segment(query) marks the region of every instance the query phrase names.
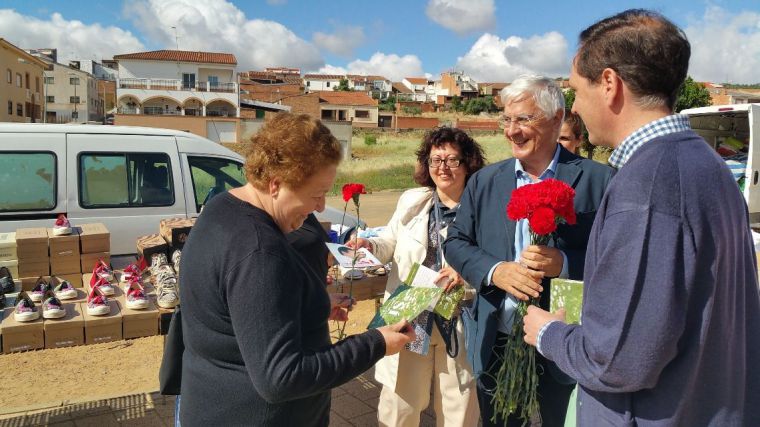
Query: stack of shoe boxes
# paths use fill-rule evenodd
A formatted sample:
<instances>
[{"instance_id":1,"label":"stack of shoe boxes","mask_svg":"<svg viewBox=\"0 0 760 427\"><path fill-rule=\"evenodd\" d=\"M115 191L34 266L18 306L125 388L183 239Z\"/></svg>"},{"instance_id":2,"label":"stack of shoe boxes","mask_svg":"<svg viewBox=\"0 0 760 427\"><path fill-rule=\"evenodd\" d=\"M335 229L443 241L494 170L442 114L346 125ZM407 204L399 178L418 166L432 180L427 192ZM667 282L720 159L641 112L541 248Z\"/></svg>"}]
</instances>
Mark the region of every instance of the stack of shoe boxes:
<instances>
[{"instance_id":1,"label":"stack of shoe boxes","mask_svg":"<svg viewBox=\"0 0 760 427\"><path fill-rule=\"evenodd\" d=\"M137 248L138 256L143 256L149 266L151 263L151 258L153 254L162 253L168 257L170 255L168 252L168 243L158 234L153 234L149 235L143 236L137 238Z\"/></svg>"},{"instance_id":2,"label":"stack of shoe boxes","mask_svg":"<svg viewBox=\"0 0 760 427\"><path fill-rule=\"evenodd\" d=\"M92 224L82 224L79 228L80 233L79 238L81 253L80 257L81 263L80 268L82 273L91 272L98 261L101 260L106 264L110 264L110 233L103 223L94 223Z\"/></svg>"},{"instance_id":3,"label":"stack of shoe boxes","mask_svg":"<svg viewBox=\"0 0 760 427\"><path fill-rule=\"evenodd\" d=\"M44 348L45 344L43 324L43 320L41 316L36 320L25 322L17 322L14 316L14 307L8 307L3 310L2 329L2 335L3 353L17 352Z\"/></svg>"},{"instance_id":4,"label":"stack of shoe boxes","mask_svg":"<svg viewBox=\"0 0 760 427\"><path fill-rule=\"evenodd\" d=\"M50 273L60 278L60 279L69 281L74 287L82 287L81 265L80 252L80 242L79 231L77 227L72 227L72 234L64 235L55 235L52 228L47 230L49 241L50 267Z\"/></svg>"},{"instance_id":5,"label":"stack of shoe boxes","mask_svg":"<svg viewBox=\"0 0 760 427\"><path fill-rule=\"evenodd\" d=\"M86 303L81 304L82 311L84 315L85 339L85 344L94 344L115 341L123 339L122 326L122 316L119 304L114 299L109 299L110 311L108 315L100 316L91 315L87 312Z\"/></svg>"},{"instance_id":6,"label":"stack of shoe boxes","mask_svg":"<svg viewBox=\"0 0 760 427\"><path fill-rule=\"evenodd\" d=\"M21 228L16 230L16 241L18 260L18 275L22 283L23 290L30 291L39 276L48 276L50 273L50 261L48 249L48 236L46 228Z\"/></svg>"},{"instance_id":7,"label":"stack of shoe boxes","mask_svg":"<svg viewBox=\"0 0 760 427\"><path fill-rule=\"evenodd\" d=\"M0 267L7 267L9 271L15 280L19 278L17 249L16 244L15 232L11 232L7 233L0 233Z\"/></svg>"},{"instance_id":8,"label":"stack of shoe boxes","mask_svg":"<svg viewBox=\"0 0 760 427\"><path fill-rule=\"evenodd\" d=\"M57 348L81 345L85 344L84 325L85 325L82 305L78 303L63 302L63 306L66 311L66 315L58 319L45 319L43 323L45 342L45 348Z\"/></svg>"},{"instance_id":9,"label":"stack of shoe boxes","mask_svg":"<svg viewBox=\"0 0 760 427\"><path fill-rule=\"evenodd\" d=\"M195 218L187 218L178 217L174 218L168 218L160 220L160 234L172 249L182 249L183 246L195 222Z\"/></svg>"}]
</instances>

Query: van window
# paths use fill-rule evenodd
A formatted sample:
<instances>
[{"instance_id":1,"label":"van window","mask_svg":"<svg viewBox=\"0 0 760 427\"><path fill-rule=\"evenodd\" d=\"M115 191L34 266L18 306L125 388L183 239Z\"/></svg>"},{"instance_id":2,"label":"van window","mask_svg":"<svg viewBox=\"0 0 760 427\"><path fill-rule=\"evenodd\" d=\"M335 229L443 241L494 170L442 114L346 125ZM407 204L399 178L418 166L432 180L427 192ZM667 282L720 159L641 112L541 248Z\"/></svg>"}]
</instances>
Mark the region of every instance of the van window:
<instances>
[{"instance_id":1,"label":"van window","mask_svg":"<svg viewBox=\"0 0 760 427\"><path fill-rule=\"evenodd\" d=\"M195 198L196 210L198 213L202 205L206 204L212 197L225 191L231 188L238 187L244 185L246 181L242 163L226 159L207 157L188 156L188 162L190 167Z\"/></svg>"},{"instance_id":2,"label":"van window","mask_svg":"<svg viewBox=\"0 0 760 427\"><path fill-rule=\"evenodd\" d=\"M80 203L83 208L169 206L174 204L174 191L170 161L166 153L82 153L79 158L79 193Z\"/></svg>"},{"instance_id":3,"label":"van window","mask_svg":"<svg viewBox=\"0 0 760 427\"><path fill-rule=\"evenodd\" d=\"M56 207L57 169L56 156L51 152L4 152L0 158L0 188L6 189L13 189L13 191L0 191L0 212L35 210L52 210Z\"/></svg>"}]
</instances>

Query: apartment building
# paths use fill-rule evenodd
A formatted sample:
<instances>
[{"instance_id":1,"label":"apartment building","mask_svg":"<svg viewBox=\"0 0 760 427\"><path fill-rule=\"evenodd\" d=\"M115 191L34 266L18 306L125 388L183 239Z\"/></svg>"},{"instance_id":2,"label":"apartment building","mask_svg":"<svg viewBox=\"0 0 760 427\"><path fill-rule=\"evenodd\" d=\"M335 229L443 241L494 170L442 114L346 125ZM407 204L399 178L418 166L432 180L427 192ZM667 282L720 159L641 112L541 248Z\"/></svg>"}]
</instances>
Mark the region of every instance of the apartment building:
<instances>
[{"instance_id":1,"label":"apartment building","mask_svg":"<svg viewBox=\"0 0 760 427\"><path fill-rule=\"evenodd\" d=\"M1 87L0 94L0 122L41 122L43 117L43 73L46 63L0 37L0 70L2 70L3 78L0 82Z\"/></svg>"},{"instance_id":2,"label":"apartment building","mask_svg":"<svg viewBox=\"0 0 760 427\"><path fill-rule=\"evenodd\" d=\"M105 105L102 93L98 88L98 80L91 74L71 66L52 62L48 62L48 68L44 73L45 113L45 121L49 123L74 123L103 122L105 111Z\"/></svg>"}]
</instances>

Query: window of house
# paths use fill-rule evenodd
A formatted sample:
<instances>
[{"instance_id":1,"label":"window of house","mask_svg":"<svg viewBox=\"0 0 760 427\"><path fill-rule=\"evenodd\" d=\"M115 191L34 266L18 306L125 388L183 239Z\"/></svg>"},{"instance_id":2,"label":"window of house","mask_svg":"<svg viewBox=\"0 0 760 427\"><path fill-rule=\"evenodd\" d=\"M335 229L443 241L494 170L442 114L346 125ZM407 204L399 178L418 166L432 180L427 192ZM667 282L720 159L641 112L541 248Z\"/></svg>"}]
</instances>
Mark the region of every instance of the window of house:
<instances>
[{"instance_id":1,"label":"window of house","mask_svg":"<svg viewBox=\"0 0 760 427\"><path fill-rule=\"evenodd\" d=\"M23 117L23 104L19 103L17 103L17 110L16 108L17 116Z\"/></svg>"},{"instance_id":2,"label":"window of house","mask_svg":"<svg viewBox=\"0 0 760 427\"><path fill-rule=\"evenodd\" d=\"M369 112L368 110L356 110L355 115L356 118L368 119L370 117Z\"/></svg>"},{"instance_id":3,"label":"window of house","mask_svg":"<svg viewBox=\"0 0 760 427\"><path fill-rule=\"evenodd\" d=\"M198 213L202 205L206 204L211 198L232 188L244 185L246 181L243 166L242 164L231 160L208 157L187 156L190 167L195 198L196 209Z\"/></svg>"},{"instance_id":4,"label":"window of house","mask_svg":"<svg viewBox=\"0 0 760 427\"><path fill-rule=\"evenodd\" d=\"M82 153L79 157L79 195L81 207L88 208L136 207L157 206L169 206L174 204L174 190L171 164L168 156L164 153Z\"/></svg>"},{"instance_id":5,"label":"window of house","mask_svg":"<svg viewBox=\"0 0 760 427\"><path fill-rule=\"evenodd\" d=\"M79 85L79 78L77 77L70 77L70 85Z\"/></svg>"},{"instance_id":6,"label":"window of house","mask_svg":"<svg viewBox=\"0 0 760 427\"><path fill-rule=\"evenodd\" d=\"M44 83L47 84L53 84L55 83L54 79L55 80L53 76L45 76L44 79Z\"/></svg>"},{"instance_id":7,"label":"window of house","mask_svg":"<svg viewBox=\"0 0 760 427\"><path fill-rule=\"evenodd\" d=\"M25 87L26 89L30 89L30 77L29 73L25 73Z\"/></svg>"},{"instance_id":8,"label":"window of house","mask_svg":"<svg viewBox=\"0 0 760 427\"><path fill-rule=\"evenodd\" d=\"M306 84L307 87L310 87L310 81L307 81Z\"/></svg>"},{"instance_id":9,"label":"window of house","mask_svg":"<svg viewBox=\"0 0 760 427\"><path fill-rule=\"evenodd\" d=\"M70 99L70 103L79 104L80 102L80 97L78 96L71 96Z\"/></svg>"},{"instance_id":10,"label":"window of house","mask_svg":"<svg viewBox=\"0 0 760 427\"><path fill-rule=\"evenodd\" d=\"M334 110L322 110L321 113L321 119L324 120L334 120Z\"/></svg>"},{"instance_id":11,"label":"window of house","mask_svg":"<svg viewBox=\"0 0 760 427\"><path fill-rule=\"evenodd\" d=\"M56 205L56 187L57 183L56 156L51 152L20 152L4 152L0 159L0 170L4 170L4 178L10 181L3 181L6 188L20 189L18 191L0 191L0 212L32 210L53 210Z\"/></svg>"},{"instance_id":12,"label":"window of house","mask_svg":"<svg viewBox=\"0 0 760 427\"><path fill-rule=\"evenodd\" d=\"M183 85L183 89L194 89L195 87L195 77L196 77L194 73L183 73L182 75Z\"/></svg>"},{"instance_id":13,"label":"window of house","mask_svg":"<svg viewBox=\"0 0 760 427\"><path fill-rule=\"evenodd\" d=\"M218 87L219 83L219 79L218 76L214 76L210 75L211 76L208 76L207 80L209 84L212 88L214 87Z\"/></svg>"},{"instance_id":14,"label":"window of house","mask_svg":"<svg viewBox=\"0 0 760 427\"><path fill-rule=\"evenodd\" d=\"M40 92L40 81L39 77L35 77L35 92L38 93Z\"/></svg>"},{"instance_id":15,"label":"window of house","mask_svg":"<svg viewBox=\"0 0 760 427\"><path fill-rule=\"evenodd\" d=\"M326 87L330 87L330 82L328 82L330 81L326 82Z\"/></svg>"},{"instance_id":16,"label":"window of house","mask_svg":"<svg viewBox=\"0 0 760 427\"><path fill-rule=\"evenodd\" d=\"M6 80L8 84L11 84L12 82L12 71L9 69L7 69L6 76Z\"/></svg>"},{"instance_id":17,"label":"window of house","mask_svg":"<svg viewBox=\"0 0 760 427\"><path fill-rule=\"evenodd\" d=\"M55 97L53 96L46 96L46 103L55 103Z\"/></svg>"},{"instance_id":18,"label":"window of house","mask_svg":"<svg viewBox=\"0 0 760 427\"><path fill-rule=\"evenodd\" d=\"M21 86L22 88L22 77L20 73L16 73L16 86L20 88Z\"/></svg>"},{"instance_id":19,"label":"window of house","mask_svg":"<svg viewBox=\"0 0 760 427\"><path fill-rule=\"evenodd\" d=\"M7 104L7 113L8 115L12 115L13 113L13 102L9 100Z\"/></svg>"}]
</instances>

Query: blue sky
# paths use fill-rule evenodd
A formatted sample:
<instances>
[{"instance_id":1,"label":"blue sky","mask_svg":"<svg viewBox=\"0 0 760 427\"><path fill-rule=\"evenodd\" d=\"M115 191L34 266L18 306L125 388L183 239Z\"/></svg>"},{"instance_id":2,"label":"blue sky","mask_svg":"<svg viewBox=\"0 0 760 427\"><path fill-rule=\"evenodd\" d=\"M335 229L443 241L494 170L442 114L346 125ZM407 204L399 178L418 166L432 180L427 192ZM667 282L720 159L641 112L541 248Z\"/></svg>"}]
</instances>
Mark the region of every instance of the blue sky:
<instances>
[{"instance_id":1,"label":"blue sky","mask_svg":"<svg viewBox=\"0 0 760 427\"><path fill-rule=\"evenodd\" d=\"M760 81L760 0L580 1L567 0L549 2L476 0L348 1L265 0L249 1L199 0L135 0L127 2L1 0L0 5L0 36L23 48L57 47L62 61L72 57L90 59L109 58L115 54L158 49L174 49L178 41L179 49L230 52L237 56L240 71L280 65L298 67L304 72L381 74L393 79L426 74L436 78L441 72L452 68L468 72L479 81L509 81L525 71L555 76L566 76L579 31L601 18L631 7L642 7L658 10L684 29L691 40L693 52L690 73L698 80L721 82L752 83Z\"/></svg>"}]
</instances>

